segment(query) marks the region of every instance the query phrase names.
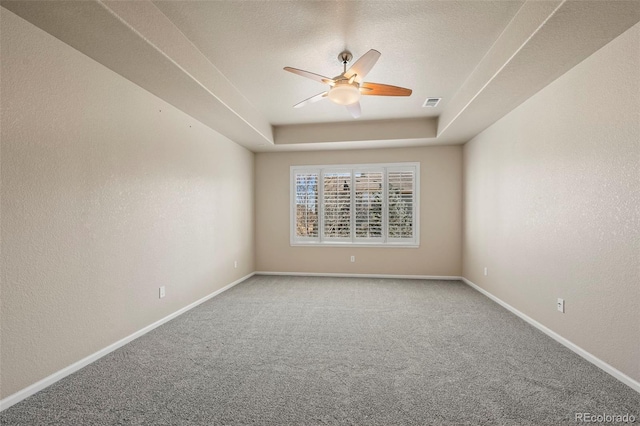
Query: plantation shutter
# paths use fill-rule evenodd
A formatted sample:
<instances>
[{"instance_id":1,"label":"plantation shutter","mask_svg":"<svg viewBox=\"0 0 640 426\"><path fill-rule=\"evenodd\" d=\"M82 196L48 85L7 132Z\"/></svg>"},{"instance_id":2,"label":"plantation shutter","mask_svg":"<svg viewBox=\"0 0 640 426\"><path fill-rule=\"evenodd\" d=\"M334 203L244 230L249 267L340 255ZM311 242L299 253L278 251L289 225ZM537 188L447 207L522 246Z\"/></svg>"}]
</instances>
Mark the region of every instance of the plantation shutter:
<instances>
[{"instance_id":1,"label":"plantation shutter","mask_svg":"<svg viewBox=\"0 0 640 426\"><path fill-rule=\"evenodd\" d=\"M323 238L335 241L351 241L351 211L352 173L349 171L334 172L324 173L323 178Z\"/></svg>"},{"instance_id":2,"label":"plantation shutter","mask_svg":"<svg viewBox=\"0 0 640 426\"><path fill-rule=\"evenodd\" d=\"M372 242L383 241L383 212L384 190L384 174L383 170L373 170L369 171L354 171L355 188L354 197L355 219L355 234L356 240L366 240Z\"/></svg>"},{"instance_id":3,"label":"plantation shutter","mask_svg":"<svg viewBox=\"0 0 640 426\"><path fill-rule=\"evenodd\" d=\"M390 169L387 174L388 180L387 196L388 216L387 237L389 242L415 239L415 204L414 206L416 184L415 179L415 171L411 170L396 170Z\"/></svg>"},{"instance_id":4,"label":"plantation shutter","mask_svg":"<svg viewBox=\"0 0 640 426\"><path fill-rule=\"evenodd\" d=\"M296 239L306 240L317 240L319 236L318 195L319 172L309 172L307 173L296 173L294 177L295 193L295 233Z\"/></svg>"},{"instance_id":5,"label":"plantation shutter","mask_svg":"<svg viewBox=\"0 0 640 426\"><path fill-rule=\"evenodd\" d=\"M327 166L291 166L290 171L290 245L314 245L337 246L349 245L374 247L378 246L419 247L419 195L420 163L392 163Z\"/></svg>"}]
</instances>

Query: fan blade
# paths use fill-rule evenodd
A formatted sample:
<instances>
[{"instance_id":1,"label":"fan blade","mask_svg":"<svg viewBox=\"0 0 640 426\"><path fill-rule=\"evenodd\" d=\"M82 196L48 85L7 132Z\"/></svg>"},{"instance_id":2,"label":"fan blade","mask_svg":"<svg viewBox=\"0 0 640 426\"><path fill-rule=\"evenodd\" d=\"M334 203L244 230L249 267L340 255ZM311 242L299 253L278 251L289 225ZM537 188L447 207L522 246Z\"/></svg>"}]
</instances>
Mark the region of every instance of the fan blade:
<instances>
[{"instance_id":1,"label":"fan blade","mask_svg":"<svg viewBox=\"0 0 640 426\"><path fill-rule=\"evenodd\" d=\"M405 88L396 86L376 83L370 83L366 82L361 84L361 94L364 95L391 96L410 96L413 90Z\"/></svg>"},{"instance_id":2,"label":"fan blade","mask_svg":"<svg viewBox=\"0 0 640 426\"><path fill-rule=\"evenodd\" d=\"M357 74L356 80L360 82L372 68L375 64L381 55L377 50L371 49L356 61L344 74L345 78L349 78L356 74Z\"/></svg>"},{"instance_id":3,"label":"fan blade","mask_svg":"<svg viewBox=\"0 0 640 426\"><path fill-rule=\"evenodd\" d=\"M334 83L334 80L330 78L306 71L290 67L284 67L284 70L316 81L320 82L324 84L330 84Z\"/></svg>"},{"instance_id":4,"label":"fan blade","mask_svg":"<svg viewBox=\"0 0 640 426\"><path fill-rule=\"evenodd\" d=\"M359 102L355 102L355 103L345 106L351 114L353 118L359 118L361 115L361 107Z\"/></svg>"},{"instance_id":5,"label":"fan blade","mask_svg":"<svg viewBox=\"0 0 640 426\"><path fill-rule=\"evenodd\" d=\"M328 95L328 92L324 92L319 94L318 94L311 97L302 101L295 105L294 104L294 108L299 108L304 106L310 103L313 103L318 101L324 98Z\"/></svg>"}]
</instances>

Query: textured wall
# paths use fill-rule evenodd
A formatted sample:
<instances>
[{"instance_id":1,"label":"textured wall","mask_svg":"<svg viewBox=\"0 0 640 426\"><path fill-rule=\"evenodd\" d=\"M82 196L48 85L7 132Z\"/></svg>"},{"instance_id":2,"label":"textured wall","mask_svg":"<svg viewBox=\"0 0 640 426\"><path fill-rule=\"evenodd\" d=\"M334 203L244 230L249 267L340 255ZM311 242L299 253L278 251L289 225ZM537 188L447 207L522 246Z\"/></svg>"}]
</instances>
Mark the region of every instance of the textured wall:
<instances>
[{"instance_id":1,"label":"textured wall","mask_svg":"<svg viewBox=\"0 0 640 426\"><path fill-rule=\"evenodd\" d=\"M256 153L256 269L260 271L377 274L428 275L447 275L460 276L462 267L461 260L462 163L462 148L458 146L396 149L278 153ZM417 161L421 162L420 203L420 248L309 247L290 246L290 166L294 165L398 162ZM356 263L350 263L350 255L356 255Z\"/></svg>"},{"instance_id":2,"label":"textured wall","mask_svg":"<svg viewBox=\"0 0 640 426\"><path fill-rule=\"evenodd\" d=\"M465 178L464 241L464 276L513 306L636 380L640 380L640 208L640 24L632 28L561 77L468 143L464 148ZM556 298L565 298L566 314L556 311ZM482 274L486 265L489 275Z\"/></svg>"},{"instance_id":3,"label":"textured wall","mask_svg":"<svg viewBox=\"0 0 640 426\"><path fill-rule=\"evenodd\" d=\"M2 290L1 398L5 397L118 340L253 271L253 184L253 154L228 140L164 102L7 11L1 10L2 80L1 186ZM166 286L167 298L158 299L158 286Z\"/></svg>"}]
</instances>

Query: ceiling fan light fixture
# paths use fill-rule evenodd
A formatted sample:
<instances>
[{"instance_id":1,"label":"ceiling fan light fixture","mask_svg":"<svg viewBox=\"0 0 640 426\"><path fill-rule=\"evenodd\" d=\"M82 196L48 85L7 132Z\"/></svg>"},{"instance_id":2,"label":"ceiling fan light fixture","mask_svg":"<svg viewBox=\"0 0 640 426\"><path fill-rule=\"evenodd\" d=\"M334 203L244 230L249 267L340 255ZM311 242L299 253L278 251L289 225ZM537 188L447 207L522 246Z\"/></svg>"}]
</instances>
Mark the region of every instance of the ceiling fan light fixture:
<instances>
[{"instance_id":1,"label":"ceiling fan light fixture","mask_svg":"<svg viewBox=\"0 0 640 426\"><path fill-rule=\"evenodd\" d=\"M344 71L338 76L331 78L292 67L284 67L284 70L330 86L327 91L320 93L294 105L295 109L325 98L329 98L334 103L345 107L353 118L360 118L361 111L360 99L362 95L372 96L411 96L412 90L406 88L377 83L366 82L362 80L372 68L380 56L380 52L372 48L362 56L347 70L347 65L352 59L352 54L344 50L338 57L343 66Z\"/></svg>"},{"instance_id":2,"label":"ceiling fan light fixture","mask_svg":"<svg viewBox=\"0 0 640 426\"><path fill-rule=\"evenodd\" d=\"M357 83L350 84L347 82L343 83L336 83L334 87L329 90L328 95L329 99L335 103L341 105L350 105L355 103L360 100L361 94L359 89Z\"/></svg>"}]
</instances>

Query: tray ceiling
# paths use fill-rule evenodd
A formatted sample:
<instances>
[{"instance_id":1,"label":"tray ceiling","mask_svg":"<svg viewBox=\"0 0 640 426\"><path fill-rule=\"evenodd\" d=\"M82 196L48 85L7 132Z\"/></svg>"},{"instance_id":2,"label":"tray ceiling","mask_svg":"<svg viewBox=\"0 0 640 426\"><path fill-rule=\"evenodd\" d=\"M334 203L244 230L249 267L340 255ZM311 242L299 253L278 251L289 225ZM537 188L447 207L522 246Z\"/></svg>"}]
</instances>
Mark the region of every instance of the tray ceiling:
<instances>
[{"instance_id":1,"label":"tray ceiling","mask_svg":"<svg viewBox=\"0 0 640 426\"><path fill-rule=\"evenodd\" d=\"M632 1L430 1L413 2L287 1L264 2L236 1L14 1L2 0L1 5L158 96L231 139L254 151L359 148L463 143L640 20L640 2ZM344 108L325 100L294 110L293 104L325 90L322 84L283 71L284 65L332 77L342 72L336 55L347 48L357 58L372 48L383 54L365 80L412 88L412 97L362 97L362 117L354 120ZM427 97L443 98L436 108L421 107Z\"/></svg>"}]
</instances>

